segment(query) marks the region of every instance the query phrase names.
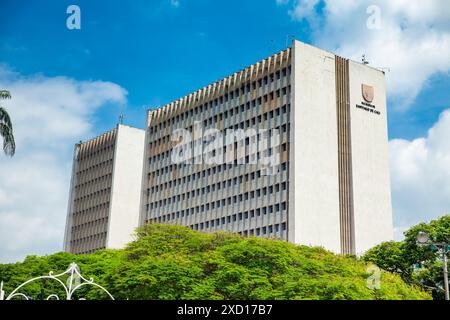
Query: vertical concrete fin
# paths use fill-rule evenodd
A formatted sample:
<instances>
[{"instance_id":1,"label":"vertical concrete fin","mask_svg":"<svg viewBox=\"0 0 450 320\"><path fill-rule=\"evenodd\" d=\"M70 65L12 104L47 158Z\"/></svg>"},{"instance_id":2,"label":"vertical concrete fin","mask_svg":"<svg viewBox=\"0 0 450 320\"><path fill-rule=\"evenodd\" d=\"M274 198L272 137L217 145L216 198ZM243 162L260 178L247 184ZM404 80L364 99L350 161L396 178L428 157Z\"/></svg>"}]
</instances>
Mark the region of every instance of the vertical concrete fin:
<instances>
[{"instance_id":1,"label":"vertical concrete fin","mask_svg":"<svg viewBox=\"0 0 450 320\"><path fill-rule=\"evenodd\" d=\"M351 130L349 82L349 60L336 56L335 64L336 72L336 105L337 117L338 139L338 163L339 185L339 203L340 225L341 254L355 254L354 208L353 203L352 155L351 140Z\"/></svg>"}]
</instances>

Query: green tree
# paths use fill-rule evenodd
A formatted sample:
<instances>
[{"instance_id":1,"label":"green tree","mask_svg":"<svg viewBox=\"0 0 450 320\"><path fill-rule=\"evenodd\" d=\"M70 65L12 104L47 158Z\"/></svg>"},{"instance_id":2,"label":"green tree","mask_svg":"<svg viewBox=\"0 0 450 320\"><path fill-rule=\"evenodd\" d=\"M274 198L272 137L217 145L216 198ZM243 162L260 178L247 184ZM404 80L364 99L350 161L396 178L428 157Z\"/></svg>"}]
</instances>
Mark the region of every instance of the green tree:
<instances>
[{"instance_id":1,"label":"green tree","mask_svg":"<svg viewBox=\"0 0 450 320\"><path fill-rule=\"evenodd\" d=\"M367 251L363 257L363 260L369 262L373 262L377 264L377 266L385 270L402 275L404 278L408 278L410 275L410 266L409 262L405 261L404 256L404 244L401 242L392 241L388 241L381 244Z\"/></svg>"},{"instance_id":2,"label":"green tree","mask_svg":"<svg viewBox=\"0 0 450 320\"><path fill-rule=\"evenodd\" d=\"M444 299L444 294L442 290L443 282L443 263L440 256L432 247L418 245L416 241L417 234L421 231L427 232L430 236L431 240L437 242L448 242L450 239L450 215L446 215L438 219L433 220L429 223L421 223L404 232L405 237L403 241L397 242L392 241L383 243L369 250L362 258L363 261L376 263L382 269L399 274L405 282L412 284L421 286L427 290L431 290L432 294L435 299Z\"/></svg>"},{"instance_id":3,"label":"green tree","mask_svg":"<svg viewBox=\"0 0 450 320\"><path fill-rule=\"evenodd\" d=\"M3 139L3 149L5 154L12 157L15 153L16 147L13 132L13 128L11 120L9 115L5 108L0 106L0 135ZM6 90L0 90L0 99L10 99L11 97L10 92Z\"/></svg>"},{"instance_id":4,"label":"green tree","mask_svg":"<svg viewBox=\"0 0 450 320\"><path fill-rule=\"evenodd\" d=\"M431 299L430 295L416 286L405 284L398 275L385 271L381 272L381 288L372 290L367 285L368 273L366 264L355 258L334 254L322 248L301 246L278 240L244 237L223 232L213 233L205 233L194 231L187 227L159 224L150 224L136 230L136 239L123 250L103 250L87 255L73 255L65 252L42 257L30 256L21 263L0 265L0 279L5 280L5 288L8 293L15 287L32 276L44 275L49 271L62 272L73 261L79 265L82 273L86 278L93 277L97 283L107 288L116 299L332 299ZM101 299L107 298L100 290L90 290L86 290L79 293L78 297ZM35 284L28 289L31 296L39 296L39 284ZM48 295L51 289L60 290L56 285L52 288L47 282L45 291Z\"/></svg>"}]
</instances>

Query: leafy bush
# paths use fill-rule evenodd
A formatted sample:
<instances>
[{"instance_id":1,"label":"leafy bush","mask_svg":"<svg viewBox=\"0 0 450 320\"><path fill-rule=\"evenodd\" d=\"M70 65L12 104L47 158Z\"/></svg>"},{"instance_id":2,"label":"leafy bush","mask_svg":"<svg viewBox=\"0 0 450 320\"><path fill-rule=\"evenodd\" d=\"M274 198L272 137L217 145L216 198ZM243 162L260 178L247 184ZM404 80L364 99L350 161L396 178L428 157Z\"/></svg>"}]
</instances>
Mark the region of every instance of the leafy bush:
<instances>
[{"instance_id":1,"label":"leafy bush","mask_svg":"<svg viewBox=\"0 0 450 320\"><path fill-rule=\"evenodd\" d=\"M399 276L383 271L381 277L381 289L370 290L366 285L367 276L366 265L352 257L336 255L321 248L294 245L280 240L263 239L253 237L245 238L227 233L201 233L182 226L151 224L137 230L136 239L123 250L104 250L88 255L74 255L67 253L59 253L43 257L29 256L21 263L0 265L0 279L5 280L5 288L8 293L19 284L33 276L37 276L51 270L58 272L64 271L73 260L79 265L84 276L94 278L96 282L106 287L116 299L430 299L429 295L416 287L404 283ZM79 293L89 298L102 299L106 297L96 290ZM27 293L31 296L38 297L40 293L40 283L29 286ZM47 282L45 289L46 295L52 289Z\"/></svg>"}]
</instances>

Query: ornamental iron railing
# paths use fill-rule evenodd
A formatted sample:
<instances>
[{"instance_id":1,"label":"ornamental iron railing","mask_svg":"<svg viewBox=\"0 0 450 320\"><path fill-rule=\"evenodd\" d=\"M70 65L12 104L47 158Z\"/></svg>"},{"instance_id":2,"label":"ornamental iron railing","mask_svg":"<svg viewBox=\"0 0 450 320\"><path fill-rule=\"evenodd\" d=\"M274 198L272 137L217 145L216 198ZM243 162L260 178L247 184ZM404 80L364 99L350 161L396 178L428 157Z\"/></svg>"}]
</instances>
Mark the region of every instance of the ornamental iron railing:
<instances>
[{"instance_id":1,"label":"ornamental iron railing","mask_svg":"<svg viewBox=\"0 0 450 320\"><path fill-rule=\"evenodd\" d=\"M13 290L9 295L5 297L5 293L3 289L3 280L0 284L0 300L9 300L19 297L26 300L34 299L21 291L25 286L33 282L41 280L50 280L55 281L62 286L66 295L65 300L72 300L75 292L82 287L89 286L97 287L107 294L110 299L114 300L114 297L102 286L94 282L93 278L86 279L81 274L80 269L77 264L73 262L65 272L54 275L52 270L47 276L42 276L31 279L23 283ZM45 300L60 300L60 297L56 294L52 293L45 298ZM67 280L66 283L62 280L67 276ZM78 300L85 300L87 299L81 298Z\"/></svg>"}]
</instances>

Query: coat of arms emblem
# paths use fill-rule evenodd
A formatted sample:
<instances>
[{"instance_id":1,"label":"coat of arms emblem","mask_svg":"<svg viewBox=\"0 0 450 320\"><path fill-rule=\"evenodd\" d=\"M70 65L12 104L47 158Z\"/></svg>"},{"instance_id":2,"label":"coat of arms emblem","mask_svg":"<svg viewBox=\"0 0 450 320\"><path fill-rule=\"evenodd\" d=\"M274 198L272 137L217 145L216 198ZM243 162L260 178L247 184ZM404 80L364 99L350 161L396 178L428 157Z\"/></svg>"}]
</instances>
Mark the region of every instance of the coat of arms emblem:
<instances>
[{"instance_id":1,"label":"coat of arms emblem","mask_svg":"<svg viewBox=\"0 0 450 320\"><path fill-rule=\"evenodd\" d=\"M370 103L373 101L374 97L374 90L373 86L365 85L367 84L362 84L362 95L365 101L369 103Z\"/></svg>"}]
</instances>

